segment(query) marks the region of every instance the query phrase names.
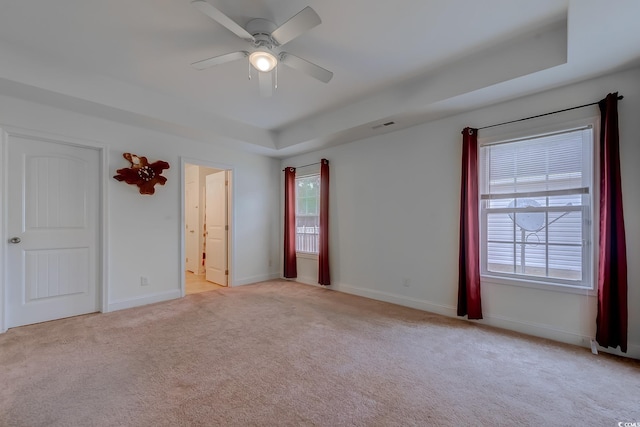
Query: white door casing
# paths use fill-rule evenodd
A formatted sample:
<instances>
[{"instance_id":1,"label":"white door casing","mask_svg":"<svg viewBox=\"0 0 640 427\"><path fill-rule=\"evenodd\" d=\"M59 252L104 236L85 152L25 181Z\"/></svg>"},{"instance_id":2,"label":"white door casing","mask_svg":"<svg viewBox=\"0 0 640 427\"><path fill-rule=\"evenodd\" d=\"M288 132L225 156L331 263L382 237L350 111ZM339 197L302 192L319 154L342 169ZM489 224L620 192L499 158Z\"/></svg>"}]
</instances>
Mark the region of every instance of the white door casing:
<instances>
[{"instance_id":1,"label":"white door casing","mask_svg":"<svg viewBox=\"0 0 640 427\"><path fill-rule=\"evenodd\" d=\"M185 246L186 256L185 265L187 270L197 274L199 273L200 256L199 239L200 234L199 215L199 195L198 166L189 165L185 170L186 181L185 186Z\"/></svg>"},{"instance_id":2,"label":"white door casing","mask_svg":"<svg viewBox=\"0 0 640 427\"><path fill-rule=\"evenodd\" d=\"M98 279L101 247L100 240L101 154L99 149L70 145L62 141L54 141L22 135L10 135L7 142L7 194L4 201L7 207L7 235L17 243L6 243L6 310L7 328L99 311Z\"/></svg>"},{"instance_id":3,"label":"white door casing","mask_svg":"<svg viewBox=\"0 0 640 427\"><path fill-rule=\"evenodd\" d=\"M206 176L206 255L205 259L206 269L206 280L225 286L229 285L228 284L227 250L228 238L227 205L227 179L225 170Z\"/></svg>"}]
</instances>

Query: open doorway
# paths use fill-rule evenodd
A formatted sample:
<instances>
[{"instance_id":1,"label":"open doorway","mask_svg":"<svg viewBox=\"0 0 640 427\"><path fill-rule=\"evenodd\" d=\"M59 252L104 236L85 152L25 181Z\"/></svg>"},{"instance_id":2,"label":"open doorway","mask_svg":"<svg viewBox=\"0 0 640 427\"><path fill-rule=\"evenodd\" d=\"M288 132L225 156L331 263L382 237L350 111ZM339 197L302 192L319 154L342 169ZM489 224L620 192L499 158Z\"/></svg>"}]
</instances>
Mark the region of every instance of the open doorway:
<instances>
[{"instance_id":1,"label":"open doorway","mask_svg":"<svg viewBox=\"0 0 640 427\"><path fill-rule=\"evenodd\" d=\"M230 260L230 241L231 184L232 170L185 162L183 170L184 176L184 227L183 231L184 245L184 280L183 295L218 289L229 286Z\"/></svg>"}]
</instances>

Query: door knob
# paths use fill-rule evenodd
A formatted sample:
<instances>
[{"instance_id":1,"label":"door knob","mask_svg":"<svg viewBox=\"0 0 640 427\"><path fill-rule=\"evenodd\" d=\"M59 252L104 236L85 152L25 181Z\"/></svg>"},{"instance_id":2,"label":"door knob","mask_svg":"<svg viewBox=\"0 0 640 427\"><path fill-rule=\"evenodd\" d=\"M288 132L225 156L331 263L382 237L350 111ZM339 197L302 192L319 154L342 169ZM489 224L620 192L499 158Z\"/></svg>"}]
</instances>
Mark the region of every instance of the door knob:
<instances>
[{"instance_id":1,"label":"door knob","mask_svg":"<svg viewBox=\"0 0 640 427\"><path fill-rule=\"evenodd\" d=\"M18 237L14 237L10 239L9 238L9 243L13 244L17 244L21 242L21 239Z\"/></svg>"}]
</instances>

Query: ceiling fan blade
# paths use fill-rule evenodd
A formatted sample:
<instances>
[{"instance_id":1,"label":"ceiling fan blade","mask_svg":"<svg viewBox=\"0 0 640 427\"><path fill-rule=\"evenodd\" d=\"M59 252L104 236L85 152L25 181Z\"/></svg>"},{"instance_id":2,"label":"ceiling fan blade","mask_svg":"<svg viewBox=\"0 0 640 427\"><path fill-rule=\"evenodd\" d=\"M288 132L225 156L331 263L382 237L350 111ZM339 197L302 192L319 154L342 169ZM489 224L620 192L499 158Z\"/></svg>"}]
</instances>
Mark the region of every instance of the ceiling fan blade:
<instances>
[{"instance_id":1,"label":"ceiling fan blade","mask_svg":"<svg viewBox=\"0 0 640 427\"><path fill-rule=\"evenodd\" d=\"M240 59L247 57L249 53L245 51L239 51L222 55L199 61L192 63L191 65L198 70L202 70L213 66Z\"/></svg>"},{"instance_id":2,"label":"ceiling fan blade","mask_svg":"<svg viewBox=\"0 0 640 427\"><path fill-rule=\"evenodd\" d=\"M292 68L307 74L327 84L333 77L333 73L315 64L296 56L286 52L282 52L280 55L280 61L284 64Z\"/></svg>"},{"instance_id":3,"label":"ceiling fan blade","mask_svg":"<svg viewBox=\"0 0 640 427\"><path fill-rule=\"evenodd\" d=\"M319 16L311 7L307 6L301 11L272 32L271 37L278 45L283 45L297 37L303 33L320 24L321 20Z\"/></svg>"},{"instance_id":4,"label":"ceiling fan blade","mask_svg":"<svg viewBox=\"0 0 640 427\"><path fill-rule=\"evenodd\" d=\"M271 97L273 92L273 79L272 72L258 72L259 88L261 96L266 97Z\"/></svg>"},{"instance_id":5,"label":"ceiling fan blade","mask_svg":"<svg viewBox=\"0 0 640 427\"><path fill-rule=\"evenodd\" d=\"M208 2L204 0L195 0L190 3L198 10L225 27L239 37L250 42L255 41L254 37L238 24Z\"/></svg>"}]
</instances>

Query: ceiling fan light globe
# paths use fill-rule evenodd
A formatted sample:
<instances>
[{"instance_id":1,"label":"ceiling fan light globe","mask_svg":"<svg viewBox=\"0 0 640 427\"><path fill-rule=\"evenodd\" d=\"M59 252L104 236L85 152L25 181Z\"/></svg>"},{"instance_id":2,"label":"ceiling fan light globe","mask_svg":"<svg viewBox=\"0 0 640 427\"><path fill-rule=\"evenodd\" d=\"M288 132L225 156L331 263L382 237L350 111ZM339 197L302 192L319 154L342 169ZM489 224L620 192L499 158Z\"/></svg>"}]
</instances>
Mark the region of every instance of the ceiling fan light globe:
<instances>
[{"instance_id":1,"label":"ceiling fan light globe","mask_svg":"<svg viewBox=\"0 0 640 427\"><path fill-rule=\"evenodd\" d=\"M274 69L277 64L277 60L275 56L268 52L258 51L253 53L249 56L249 60L253 67L262 72L268 72Z\"/></svg>"},{"instance_id":2,"label":"ceiling fan light globe","mask_svg":"<svg viewBox=\"0 0 640 427\"><path fill-rule=\"evenodd\" d=\"M256 64L257 68L261 71L268 71L270 67L270 63L266 58L262 57L261 57L257 59Z\"/></svg>"}]
</instances>

